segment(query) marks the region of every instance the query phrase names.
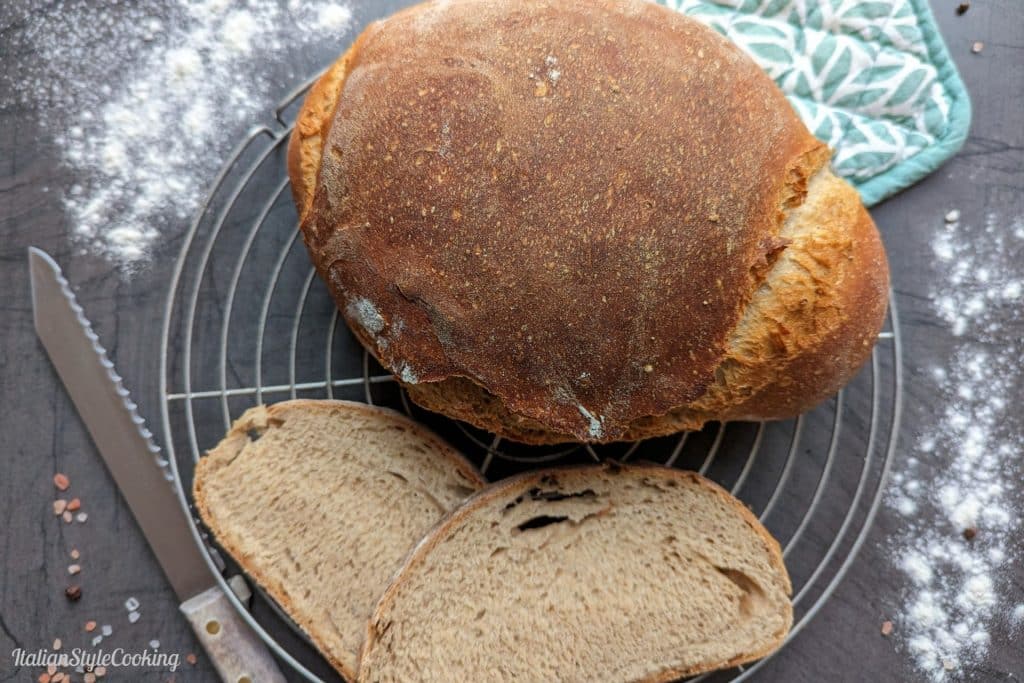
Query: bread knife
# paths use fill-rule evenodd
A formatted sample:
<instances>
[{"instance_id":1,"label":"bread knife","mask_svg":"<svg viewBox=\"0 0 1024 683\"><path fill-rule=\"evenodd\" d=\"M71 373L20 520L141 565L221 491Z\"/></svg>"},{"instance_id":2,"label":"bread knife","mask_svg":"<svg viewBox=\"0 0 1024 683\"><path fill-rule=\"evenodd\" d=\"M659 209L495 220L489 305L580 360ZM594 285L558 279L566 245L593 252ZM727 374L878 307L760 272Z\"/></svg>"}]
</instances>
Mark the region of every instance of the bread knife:
<instances>
[{"instance_id":1,"label":"bread knife","mask_svg":"<svg viewBox=\"0 0 1024 683\"><path fill-rule=\"evenodd\" d=\"M175 492L173 476L131 398L56 262L46 253L34 247L28 249L35 330L113 478L180 601L180 607L223 681L230 683L275 683L286 681L266 646L234 609L204 559L190 527L190 521Z\"/></svg>"}]
</instances>

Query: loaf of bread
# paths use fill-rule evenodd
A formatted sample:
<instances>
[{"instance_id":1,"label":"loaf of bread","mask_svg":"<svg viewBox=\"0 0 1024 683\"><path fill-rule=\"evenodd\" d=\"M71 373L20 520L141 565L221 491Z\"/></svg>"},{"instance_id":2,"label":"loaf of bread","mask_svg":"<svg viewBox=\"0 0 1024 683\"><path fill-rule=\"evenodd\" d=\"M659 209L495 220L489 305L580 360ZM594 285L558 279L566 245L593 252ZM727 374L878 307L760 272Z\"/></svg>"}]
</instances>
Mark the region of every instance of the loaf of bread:
<instances>
[{"instance_id":1,"label":"loaf of bread","mask_svg":"<svg viewBox=\"0 0 1024 683\"><path fill-rule=\"evenodd\" d=\"M542 471L492 485L464 503L424 539L385 592L372 617L360 659L359 680L363 683L424 681L667 681L712 669L740 664L769 654L782 643L791 625L790 583L778 546L748 509L721 488L696 474L657 466L621 467L613 465Z\"/></svg>"},{"instance_id":2,"label":"loaf of bread","mask_svg":"<svg viewBox=\"0 0 1024 683\"><path fill-rule=\"evenodd\" d=\"M773 82L738 47L692 19L642 0L521 1L449 0L420 4L370 26L312 88L298 117L288 150L288 170L308 252L357 338L402 382L414 402L511 439L533 443L638 439L701 427L706 421L787 418L814 406L846 383L868 357L885 315L889 272L878 232L854 189L829 171L830 150L810 134Z\"/></svg>"},{"instance_id":3,"label":"loaf of bread","mask_svg":"<svg viewBox=\"0 0 1024 683\"><path fill-rule=\"evenodd\" d=\"M224 440L196 464L193 498L201 516L222 547L258 582L308 635L327 659L347 680L355 680L358 653L372 608L412 547L442 516L485 482L472 466L433 434L393 411L350 402L297 400L252 408L237 420Z\"/></svg>"}]
</instances>

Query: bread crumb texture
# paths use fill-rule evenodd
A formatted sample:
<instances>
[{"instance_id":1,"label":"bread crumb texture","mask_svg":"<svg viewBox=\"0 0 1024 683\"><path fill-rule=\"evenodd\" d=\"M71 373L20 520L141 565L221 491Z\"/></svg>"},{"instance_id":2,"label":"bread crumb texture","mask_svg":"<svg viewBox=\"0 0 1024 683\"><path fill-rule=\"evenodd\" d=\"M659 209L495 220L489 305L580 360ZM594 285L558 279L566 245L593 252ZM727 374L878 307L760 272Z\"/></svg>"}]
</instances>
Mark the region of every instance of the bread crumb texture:
<instances>
[{"instance_id":1,"label":"bread crumb texture","mask_svg":"<svg viewBox=\"0 0 1024 683\"><path fill-rule=\"evenodd\" d=\"M193 496L205 524L212 530L219 544L275 599L343 675L354 681L357 655L372 608L411 548L441 517L484 483L473 467L439 439L396 412L348 402L300 400L253 408L237 420L224 440L197 463Z\"/></svg>"},{"instance_id":2,"label":"bread crumb texture","mask_svg":"<svg viewBox=\"0 0 1024 683\"><path fill-rule=\"evenodd\" d=\"M742 504L700 476L660 467L590 467L537 473L494 486L468 501L422 543L382 598L373 617L361 659L360 680L369 683L412 680L647 681L666 680L763 656L780 644L791 624L790 585L777 544Z\"/></svg>"}]
</instances>

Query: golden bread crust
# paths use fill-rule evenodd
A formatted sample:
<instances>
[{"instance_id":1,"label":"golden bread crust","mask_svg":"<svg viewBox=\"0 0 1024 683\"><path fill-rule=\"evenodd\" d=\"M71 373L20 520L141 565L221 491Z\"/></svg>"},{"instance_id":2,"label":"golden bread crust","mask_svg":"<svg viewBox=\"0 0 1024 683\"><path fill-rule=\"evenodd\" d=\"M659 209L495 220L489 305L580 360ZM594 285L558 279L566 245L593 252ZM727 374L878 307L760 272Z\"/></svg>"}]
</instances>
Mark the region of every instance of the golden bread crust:
<instances>
[{"instance_id":1,"label":"golden bread crust","mask_svg":"<svg viewBox=\"0 0 1024 683\"><path fill-rule=\"evenodd\" d=\"M307 213L312 201L323 140L337 101L337 96L344 82L353 45L342 57L335 61L312 86L297 117L293 133L289 139L287 154L287 170L291 182L292 194L301 219Z\"/></svg>"},{"instance_id":2,"label":"golden bread crust","mask_svg":"<svg viewBox=\"0 0 1024 683\"><path fill-rule=\"evenodd\" d=\"M697 22L648 3L601 0L572 4L452 2L419 4L370 27L311 90L290 142L288 164L307 248L350 326L367 348L400 378L415 402L515 440L542 443L640 438L694 428L713 419L790 417L792 405L809 407L847 381L868 353L832 336L836 348L807 343L841 360L828 377L782 377L782 367L798 372L796 359L767 352L734 388L719 390L737 351L735 332L787 243L779 237L787 217L803 200L809 183L827 162L828 149L809 134L773 83L740 50ZM886 300L884 289L857 311L839 311L858 340L877 333ZM879 259L864 258L878 280ZM865 233L879 244L867 213ZM787 383L772 394L771 382Z\"/></svg>"}]
</instances>

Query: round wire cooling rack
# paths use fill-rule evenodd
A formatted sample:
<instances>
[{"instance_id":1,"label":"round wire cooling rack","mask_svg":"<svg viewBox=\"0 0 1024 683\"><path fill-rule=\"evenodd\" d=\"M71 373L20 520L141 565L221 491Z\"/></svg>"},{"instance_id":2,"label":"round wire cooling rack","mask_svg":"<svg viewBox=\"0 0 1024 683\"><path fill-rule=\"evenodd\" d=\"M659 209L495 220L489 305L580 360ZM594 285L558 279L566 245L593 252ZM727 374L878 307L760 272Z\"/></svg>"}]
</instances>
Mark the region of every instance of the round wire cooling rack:
<instances>
[{"instance_id":1,"label":"round wire cooling rack","mask_svg":"<svg viewBox=\"0 0 1024 683\"><path fill-rule=\"evenodd\" d=\"M252 130L233 152L188 231L172 277L161 337L161 403L165 442L183 506L194 520L189 497L193 466L203 452L217 443L235 418L252 405L292 398L342 398L395 407L422 421L471 458L491 480L538 466L614 459L651 461L698 471L723 485L752 509L780 543L793 581L795 621L787 643L805 628L838 586L865 540L881 500L899 428L902 375L898 314L891 296L887 321L865 369L838 395L810 413L786 422L713 424L700 431L628 444L534 447L505 442L470 426L420 410L348 332L325 288L318 282L299 234L285 170L285 149L299 101L313 78L276 107L273 120ZM241 616L282 660L310 682L338 678L291 620L258 588L250 605L230 591L224 575L241 572L214 549L200 524L192 530L213 571ZM697 678L716 683L749 679L762 667L763 661Z\"/></svg>"}]
</instances>

